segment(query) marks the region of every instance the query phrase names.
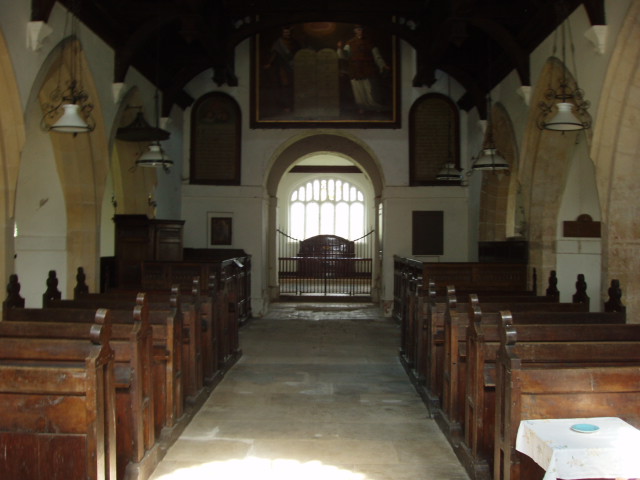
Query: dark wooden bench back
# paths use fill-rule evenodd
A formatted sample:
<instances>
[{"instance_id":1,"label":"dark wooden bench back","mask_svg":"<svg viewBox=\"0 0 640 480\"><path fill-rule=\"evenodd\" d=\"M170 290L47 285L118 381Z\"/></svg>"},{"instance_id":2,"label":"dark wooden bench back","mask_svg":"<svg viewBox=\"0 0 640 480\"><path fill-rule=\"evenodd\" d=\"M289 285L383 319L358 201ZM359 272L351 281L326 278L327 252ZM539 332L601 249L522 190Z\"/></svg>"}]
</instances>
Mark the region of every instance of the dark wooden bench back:
<instances>
[{"instance_id":1,"label":"dark wooden bench back","mask_svg":"<svg viewBox=\"0 0 640 480\"><path fill-rule=\"evenodd\" d=\"M619 341L569 342L519 342L519 329L510 320L510 315L505 313L500 334L501 342L496 362L496 388L494 460L494 478L526 480L527 471L520 468L520 456L514 449L517 430L522 420L544 418L570 418L616 416L636 426L640 426L640 404L637 400L640 394L640 341L634 340L631 332Z\"/></svg>"},{"instance_id":2,"label":"dark wooden bench back","mask_svg":"<svg viewBox=\"0 0 640 480\"><path fill-rule=\"evenodd\" d=\"M17 478L28 480L52 478L52 468L57 478L80 478L103 480L116 478L116 407L113 362L113 352L110 347L110 319L106 310L100 309L95 315L95 323L85 325L91 339L72 340L8 338L0 337L0 413L0 449L3 453L0 471L2 478Z\"/></svg>"}]
</instances>

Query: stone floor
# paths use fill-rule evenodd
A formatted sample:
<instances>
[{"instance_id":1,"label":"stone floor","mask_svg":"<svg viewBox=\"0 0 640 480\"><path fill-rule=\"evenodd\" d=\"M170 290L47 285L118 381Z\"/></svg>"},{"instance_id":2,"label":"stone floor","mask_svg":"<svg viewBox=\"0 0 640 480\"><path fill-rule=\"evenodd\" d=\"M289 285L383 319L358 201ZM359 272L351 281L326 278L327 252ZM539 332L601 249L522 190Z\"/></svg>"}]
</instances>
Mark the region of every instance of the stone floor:
<instances>
[{"instance_id":1,"label":"stone floor","mask_svg":"<svg viewBox=\"0 0 640 480\"><path fill-rule=\"evenodd\" d=\"M320 479L343 480L464 480L468 477L415 391L398 360L399 328L391 319L382 316L380 310L371 304L319 303L280 303L272 305L268 316L253 320L241 330L242 357L217 387L154 472L152 480L246 479L311 480Z\"/></svg>"}]
</instances>

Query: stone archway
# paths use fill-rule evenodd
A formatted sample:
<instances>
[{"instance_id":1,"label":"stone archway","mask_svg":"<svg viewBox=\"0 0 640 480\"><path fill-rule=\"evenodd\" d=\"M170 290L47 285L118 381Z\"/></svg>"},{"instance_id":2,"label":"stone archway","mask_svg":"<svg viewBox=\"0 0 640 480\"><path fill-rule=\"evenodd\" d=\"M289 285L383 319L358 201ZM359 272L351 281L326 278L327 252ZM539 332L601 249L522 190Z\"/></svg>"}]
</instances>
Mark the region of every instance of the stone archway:
<instances>
[{"instance_id":1,"label":"stone archway","mask_svg":"<svg viewBox=\"0 0 640 480\"><path fill-rule=\"evenodd\" d=\"M20 102L20 95L13 67L4 37L0 30L0 105L3 105L0 109L0 185L3 207L0 211L0 228L4 234L0 238L0 250L4 253L0 257L0 277L4 283L14 271L13 221L15 213L15 198L21 154L25 141L25 133L24 118Z\"/></svg>"},{"instance_id":2,"label":"stone archway","mask_svg":"<svg viewBox=\"0 0 640 480\"><path fill-rule=\"evenodd\" d=\"M271 163L265 185L269 200L268 231L269 236L268 245L268 269L269 299L278 298L277 273L276 233L277 225L277 208L278 204L277 191L279 183L283 176L292 165L301 158L317 153L332 153L348 158L358 165L372 185L375 199L375 207L377 211L384 183L381 169L375 156L359 139L336 132L322 132L322 133L302 135L292 139L280 148L272 157ZM377 259L374 263L374 277L380 278L380 264L376 265ZM377 298L377 289L374 284L372 297ZM376 218L376 231L378 227Z\"/></svg>"},{"instance_id":3,"label":"stone archway","mask_svg":"<svg viewBox=\"0 0 640 480\"><path fill-rule=\"evenodd\" d=\"M90 133L76 134L48 133L64 198L66 219L66 243L67 265L66 272L57 275L66 277L67 295L71 295L78 266L82 266L86 272L88 285L93 291L97 289L99 273L99 247L101 216L101 209L109 166L108 153L108 146L98 94L82 48L78 45L77 50L81 64L83 86L93 105L93 117L96 123L95 130ZM38 100L42 106L48 101L48 94L55 89L60 82L66 82L70 78L71 66L70 49L64 48L65 42L79 42L75 39L65 39L51 54L55 61L44 63L51 66L38 90Z\"/></svg>"},{"instance_id":4,"label":"stone archway","mask_svg":"<svg viewBox=\"0 0 640 480\"><path fill-rule=\"evenodd\" d=\"M602 232L603 248L602 279L604 297L611 279L618 279L623 289L623 302L627 307L629 321L637 323L634 313L640 310L640 278L638 274L640 267L640 205L637 200L640 195L640 173L636 162L640 155L640 138L637 133L640 126L640 91L637 87L640 83L640 55L637 50L640 39L640 0L635 0L630 7L624 24L617 38L603 87L596 119L591 154L596 167L596 178L601 206L603 226Z\"/></svg>"},{"instance_id":5,"label":"stone archway","mask_svg":"<svg viewBox=\"0 0 640 480\"><path fill-rule=\"evenodd\" d=\"M538 291L544 291L546 281L551 271L556 269L557 223L561 201L574 152L577 136L585 134L581 132L566 132L542 131L537 127L538 114L537 107L531 109L523 144L518 179L522 187L524 212L528 227L529 255L529 266L537 269ZM543 100L545 92L551 85L558 85L562 70L566 68L559 59L552 57L545 63L530 103L537 106ZM570 72L566 71L569 82L573 82Z\"/></svg>"},{"instance_id":6,"label":"stone archway","mask_svg":"<svg viewBox=\"0 0 640 480\"><path fill-rule=\"evenodd\" d=\"M504 174L499 171L495 172L483 171L482 186L480 196L480 206L479 241L503 241L508 237L514 235L515 211L515 192L517 192L517 176L513 174ZM494 140L498 150L509 164L511 173L516 169L516 162L518 154L515 135L512 122L506 110L501 104L497 103L492 106L492 123Z\"/></svg>"}]
</instances>

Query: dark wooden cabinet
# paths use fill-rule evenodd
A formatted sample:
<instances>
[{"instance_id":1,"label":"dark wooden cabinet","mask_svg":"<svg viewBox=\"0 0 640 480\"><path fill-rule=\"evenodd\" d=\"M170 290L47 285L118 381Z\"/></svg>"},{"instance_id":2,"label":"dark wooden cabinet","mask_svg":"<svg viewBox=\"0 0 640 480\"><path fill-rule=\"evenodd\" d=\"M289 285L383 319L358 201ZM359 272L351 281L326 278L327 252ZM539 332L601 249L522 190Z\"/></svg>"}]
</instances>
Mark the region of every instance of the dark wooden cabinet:
<instances>
[{"instance_id":1,"label":"dark wooden cabinet","mask_svg":"<svg viewBox=\"0 0 640 480\"><path fill-rule=\"evenodd\" d=\"M184 220L168 220L150 219L145 215L115 215L113 220L115 224L115 258L117 283L118 287L136 287L141 285L142 262L149 260L168 261L181 261L183 257L183 232Z\"/></svg>"}]
</instances>

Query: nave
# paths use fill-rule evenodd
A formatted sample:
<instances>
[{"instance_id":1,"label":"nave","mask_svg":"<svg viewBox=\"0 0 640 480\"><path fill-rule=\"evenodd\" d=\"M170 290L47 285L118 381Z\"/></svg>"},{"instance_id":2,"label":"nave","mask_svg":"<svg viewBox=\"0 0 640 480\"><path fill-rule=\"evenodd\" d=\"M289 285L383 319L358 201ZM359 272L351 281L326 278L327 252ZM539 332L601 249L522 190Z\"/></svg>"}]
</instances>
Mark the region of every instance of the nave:
<instances>
[{"instance_id":1,"label":"nave","mask_svg":"<svg viewBox=\"0 0 640 480\"><path fill-rule=\"evenodd\" d=\"M192 480L218 478L261 479L404 480L465 480L467 475L410 382L398 359L399 327L392 319L384 317L378 307L365 303L275 303L265 317L251 321L240 330L240 343L243 355L217 387L157 467L150 480Z\"/></svg>"}]
</instances>

